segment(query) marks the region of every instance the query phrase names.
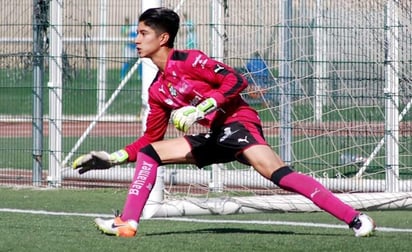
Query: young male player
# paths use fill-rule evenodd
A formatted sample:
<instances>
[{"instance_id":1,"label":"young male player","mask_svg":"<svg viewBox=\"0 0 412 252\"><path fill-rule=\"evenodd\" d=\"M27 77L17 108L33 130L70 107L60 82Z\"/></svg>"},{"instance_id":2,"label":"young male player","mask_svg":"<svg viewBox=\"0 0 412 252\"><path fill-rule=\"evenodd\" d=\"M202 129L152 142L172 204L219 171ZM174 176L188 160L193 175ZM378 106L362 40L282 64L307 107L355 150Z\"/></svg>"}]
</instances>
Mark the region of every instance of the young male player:
<instances>
[{"instance_id":1,"label":"young male player","mask_svg":"<svg viewBox=\"0 0 412 252\"><path fill-rule=\"evenodd\" d=\"M215 163L223 163L236 160L242 163L253 166L262 176L286 190L298 193L306 197L319 207L349 225L357 236L368 236L374 231L375 225L373 220L340 200L322 185L311 177L296 172L285 164L266 142L262 132L261 121L257 112L241 98L240 93L247 85L246 80L229 66L214 60L197 50L174 50L174 42L179 26L179 17L174 11L164 8L153 8L145 11L139 18L136 45L138 56L150 58L159 70L149 89L149 99L150 111L143 136L124 148L111 154L103 151L93 151L76 159L72 167L82 173L95 169L106 169L125 162L136 162L136 169L122 213L113 219L95 219L96 226L106 234L128 237L135 236L142 211L145 205L155 181L158 166L169 164L194 164L201 167ZM164 137L170 117L177 129L186 132L195 122L210 128L208 132L165 140Z\"/></svg>"}]
</instances>

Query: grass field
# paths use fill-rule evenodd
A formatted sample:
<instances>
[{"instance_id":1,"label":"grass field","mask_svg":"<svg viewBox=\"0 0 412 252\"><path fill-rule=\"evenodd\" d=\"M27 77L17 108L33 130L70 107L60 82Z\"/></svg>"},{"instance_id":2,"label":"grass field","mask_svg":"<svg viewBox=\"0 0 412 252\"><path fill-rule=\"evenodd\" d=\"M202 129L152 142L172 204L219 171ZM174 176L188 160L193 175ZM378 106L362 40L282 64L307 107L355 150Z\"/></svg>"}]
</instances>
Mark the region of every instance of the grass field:
<instances>
[{"instance_id":1,"label":"grass field","mask_svg":"<svg viewBox=\"0 0 412 252\"><path fill-rule=\"evenodd\" d=\"M191 220L201 220L205 223L161 219L141 220L138 236L128 239L103 235L93 227L93 216L110 214L112 209L122 209L126 191L117 189L79 190L47 190L0 188L1 199L0 204L1 215L0 220L0 251L167 251L282 251L410 251L412 244L411 238L412 230L412 211L368 211L367 213L375 219L378 225L378 230L374 236L366 238L355 238L351 230L347 229L342 223L325 213L275 213L217 216L199 216L185 217ZM331 227L318 227L319 224L331 224ZM253 224L253 220L262 222ZM252 223L241 223L250 220ZM232 223L224 223L229 219ZM309 223L313 226L303 226Z\"/></svg>"}]
</instances>

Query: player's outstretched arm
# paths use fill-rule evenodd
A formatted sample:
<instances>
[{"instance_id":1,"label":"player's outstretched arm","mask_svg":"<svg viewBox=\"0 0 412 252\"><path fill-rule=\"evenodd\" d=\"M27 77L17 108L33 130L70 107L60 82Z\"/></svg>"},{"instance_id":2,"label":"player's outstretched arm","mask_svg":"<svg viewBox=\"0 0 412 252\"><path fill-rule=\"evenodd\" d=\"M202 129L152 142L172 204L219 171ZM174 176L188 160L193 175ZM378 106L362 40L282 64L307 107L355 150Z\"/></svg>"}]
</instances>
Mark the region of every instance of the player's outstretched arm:
<instances>
[{"instance_id":1,"label":"player's outstretched arm","mask_svg":"<svg viewBox=\"0 0 412 252\"><path fill-rule=\"evenodd\" d=\"M91 170L97 170L108 169L114 166L122 164L127 162L128 158L128 153L122 149L117 151L110 154L104 151L91 151L90 153L83 155L79 157L74 161L72 165L73 169L78 170L79 174L82 174Z\"/></svg>"}]
</instances>

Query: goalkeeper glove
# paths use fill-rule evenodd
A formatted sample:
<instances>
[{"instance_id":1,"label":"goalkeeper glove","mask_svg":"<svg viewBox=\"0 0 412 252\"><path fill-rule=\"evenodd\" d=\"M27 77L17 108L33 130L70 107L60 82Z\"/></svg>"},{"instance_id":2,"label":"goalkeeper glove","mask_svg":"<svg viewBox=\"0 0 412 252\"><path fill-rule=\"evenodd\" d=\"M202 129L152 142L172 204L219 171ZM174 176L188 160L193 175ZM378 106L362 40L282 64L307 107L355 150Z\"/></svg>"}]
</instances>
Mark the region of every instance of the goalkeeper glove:
<instances>
[{"instance_id":1,"label":"goalkeeper glove","mask_svg":"<svg viewBox=\"0 0 412 252\"><path fill-rule=\"evenodd\" d=\"M119 165L127 162L128 158L128 153L122 149L110 154L104 151L91 151L90 153L83 155L79 157L74 161L72 165L73 169L78 169L79 174L82 174L91 170L97 170L108 169L116 165Z\"/></svg>"},{"instance_id":2,"label":"goalkeeper glove","mask_svg":"<svg viewBox=\"0 0 412 252\"><path fill-rule=\"evenodd\" d=\"M217 108L217 104L214 98L208 98L195 107L196 106L185 106L176 110L171 113L172 121L176 129L181 130L179 131L187 132L190 127L197 121L203 119L205 115L211 112Z\"/></svg>"}]
</instances>

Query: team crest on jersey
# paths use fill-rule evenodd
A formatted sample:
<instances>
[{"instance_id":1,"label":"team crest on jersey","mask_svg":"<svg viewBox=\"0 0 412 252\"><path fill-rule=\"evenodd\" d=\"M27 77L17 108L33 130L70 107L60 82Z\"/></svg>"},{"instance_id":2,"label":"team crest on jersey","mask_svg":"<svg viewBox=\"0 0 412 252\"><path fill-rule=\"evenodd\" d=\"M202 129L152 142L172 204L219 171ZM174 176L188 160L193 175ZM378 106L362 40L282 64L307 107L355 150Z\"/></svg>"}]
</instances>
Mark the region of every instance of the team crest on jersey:
<instances>
[{"instance_id":1,"label":"team crest on jersey","mask_svg":"<svg viewBox=\"0 0 412 252\"><path fill-rule=\"evenodd\" d=\"M173 87L172 83L169 82L167 85L169 90L170 94L175 97L177 96L177 92L175 88Z\"/></svg>"}]
</instances>

